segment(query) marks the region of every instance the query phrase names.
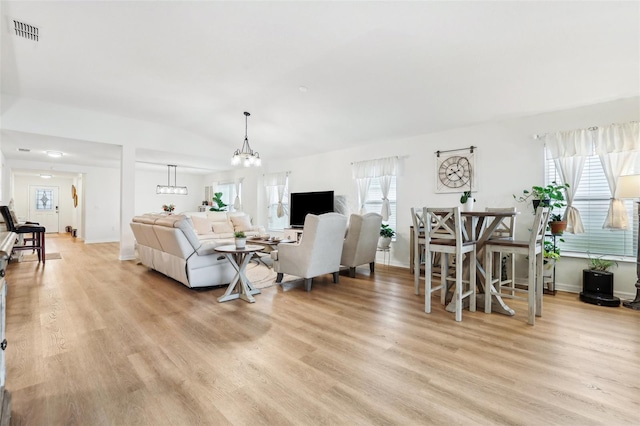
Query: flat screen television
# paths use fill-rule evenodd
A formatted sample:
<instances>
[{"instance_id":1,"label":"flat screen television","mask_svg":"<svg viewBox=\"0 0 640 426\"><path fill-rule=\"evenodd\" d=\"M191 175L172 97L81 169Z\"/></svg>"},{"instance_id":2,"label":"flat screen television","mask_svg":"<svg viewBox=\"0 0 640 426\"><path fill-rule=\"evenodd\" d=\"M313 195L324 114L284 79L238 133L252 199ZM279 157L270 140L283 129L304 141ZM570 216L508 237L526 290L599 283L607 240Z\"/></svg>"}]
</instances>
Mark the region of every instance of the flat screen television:
<instances>
[{"instance_id":1,"label":"flat screen television","mask_svg":"<svg viewBox=\"0 0 640 426\"><path fill-rule=\"evenodd\" d=\"M316 192L312 192L290 193L290 226L294 228L303 228L305 217L309 213L318 215L335 211L334 210L334 191L320 191Z\"/></svg>"}]
</instances>

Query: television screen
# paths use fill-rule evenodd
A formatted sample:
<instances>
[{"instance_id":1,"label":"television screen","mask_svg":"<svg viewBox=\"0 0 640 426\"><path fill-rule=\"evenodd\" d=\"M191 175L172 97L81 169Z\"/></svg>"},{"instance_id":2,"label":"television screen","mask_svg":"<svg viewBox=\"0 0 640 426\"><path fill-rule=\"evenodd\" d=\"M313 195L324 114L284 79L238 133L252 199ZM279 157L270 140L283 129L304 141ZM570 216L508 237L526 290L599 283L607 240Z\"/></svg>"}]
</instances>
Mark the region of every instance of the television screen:
<instances>
[{"instance_id":1,"label":"television screen","mask_svg":"<svg viewBox=\"0 0 640 426\"><path fill-rule=\"evenodd\" d=\"M305 218L308 213L314 214L318 215L334 211L334 191L322 191L318 192L314 192L294 193L290 194L290 227L303 227Z\"/></svg>"}]
</instances>

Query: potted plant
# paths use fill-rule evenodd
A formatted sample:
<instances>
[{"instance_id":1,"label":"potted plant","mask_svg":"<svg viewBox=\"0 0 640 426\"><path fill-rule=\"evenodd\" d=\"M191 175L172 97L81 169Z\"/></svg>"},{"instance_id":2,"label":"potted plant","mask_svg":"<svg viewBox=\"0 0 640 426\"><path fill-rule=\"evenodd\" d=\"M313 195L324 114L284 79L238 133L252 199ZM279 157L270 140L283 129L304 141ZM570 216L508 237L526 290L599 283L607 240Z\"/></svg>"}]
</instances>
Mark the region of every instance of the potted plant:
<instances>
[{"instance_id":1,"label":"potted plant","mask_svg":"<svg viewBox=\"0 0 640 426\"><path fill-rule=\"evenodd\" d=\"M462 205L462 211L473 211L473 205L476 200L473 197L471 191L464 191L460 198L460 202Z\"/></svg>"},{"instance_id":2,"label":"potted plant","mask_svg":"<svg viewBox=\"0 0 640 426\"><path fill-rule=\"evenodd\" d=\"M236 231L238 232L234 232L235 242L236 249L244 249L246 246L246 234L242 231Z\"/></svg>"},{"instance_id":3,"label":"potted plant","mask_svg":"<svg viewBox=\"0 0 640 426\"><path fill-rule=\"evenodd\" d=\"M531 201L535 210L539 205L548 206L550 209L559 208L566 206L564 194L566 189L570 187L569 184L559 184L555 181L546 186L532 186L531 190L525 189L520 196L512 195L519 202L526 202Z\"/></svg>"},{"instance_id":4,"label":"potted plant","mask_svg":"<svg viewBox=\"0 0 640 426\"><path fill-rule=\"evenodd\" d=\"M215 211L220 212L225 211L227 206L221 198L222 196L222 192L216 192L213 198L212 199L214 204L210 209L210 211Z\"/></svg>"},{"instance_id":5,"label":"potted plant","mask_svg":"<svg viewBox=\"0 0 640 426\"><path fill-rule=\"evenodd\" d=\"M380 235L378 244L378 248L383 249L388 249L392 238L395 234L395 231L387 224L381 224L380 232L379 235Z\"/></svg>"},{"instance_id":6,"label":"potted plant","mask_svg":"<svg viewBox=\"0 0 640 426\"><path fill-rule=\"evenodd\" d=\"M549 270L560 257L560 248L555 245L551 241L545 240L543 248L543 255L545 267Z\"/></svg>"},{"instance_id":7,"label":"potted plant","mask_svg":"<svg viewBox=\"0 0 640 426\"><path fill-rule=\"evenodd\" d=\"M557 235L561 235L566 230L567 224L566 220L564 220L560 214L550 214L549 221L549 225L551 233Z\"/></svg>"},{"instance_id":8,"label":"potted plant","mask_svg":"<svg viewBox=\"0 0 640 426\"><path fill-rule=\"evenodd\" d=\"M163 211L168 213L171 214L175 209L175 205L173 204L164 204L162 207Z\"/></svg>"},{"instance_id":9,"label":"potted plant","mask_svg":"<svg viewBox=\"0 0 640 426\"><path fill-rule=\"evenodd\" d=\"M589 253L588 268L583 270L583 288L580 294L580 300L588 303L605 306L611 306L615 307L620 305L620 299L613 295L613 282L614 274L608 270L613 266L617 266L617 262L612 260L604 259L602 256L592 258Z\"/></svg>"}]
</instances>

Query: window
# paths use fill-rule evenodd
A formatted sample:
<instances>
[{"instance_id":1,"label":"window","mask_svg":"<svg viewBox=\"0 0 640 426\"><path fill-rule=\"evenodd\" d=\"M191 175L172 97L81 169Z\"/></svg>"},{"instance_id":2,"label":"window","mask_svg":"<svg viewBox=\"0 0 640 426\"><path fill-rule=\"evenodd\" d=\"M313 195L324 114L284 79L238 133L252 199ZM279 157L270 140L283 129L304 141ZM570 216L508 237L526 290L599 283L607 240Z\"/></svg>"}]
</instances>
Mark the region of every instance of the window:
<instances>
[{"instance_id":1,"label":"window","mask_svg":"<svg viewBox=\"0 0 640 426\"><path fill-rule=\"evenodd\" d=\"M559 243L561 250L565 252L589 253L595 255L628 256L635 257L637 252L638 218L637 204L630 200L623 200L627 208L628 219L632 229L626 230L614 230L602 228L609 209L611 194L598 156L594 155L587 158L579 186L576 192L573 205L579 210L585 230L585 234L572 234L564 232L563 236L564 242ZM555 168L554 162L547 153L545 168L545 178L547 183L560 180Z\"/></svg>"},{"instance_id":2,"label":"window","mask_svg":"<svg viewBox=\"0 0 640 426\"><path fill-rule=\"evenodd\" d=\"M284 172L280 173L274 173L265 176L265 185L267 201L267 229L271 231L281 231L288 227L289 227L289 197L288 172ZM284 214L281 218L277 216L279 201L278 188L283 187L282 205Z\"/></svg>"},{"instance_id":3,"label":"window","mask_svg":"<svg viewBox=\"0 0 640 426\"><path fill-rule=\"evenodd\" d=\"M382 209L382 194L380 182L380 178L372 178L367 195L367 200L364 207L367 213L371 212L380 213ZM391 213L388 221L385 222L395 231L397 230L396 225L397 221L396 208L396 176L392 176L390 189L388 198L390 202Z\"/></svg>"},{"instance_id":4,"label":"window","mask_svg":"<svg viewBox=\"0 0 640 426\"><path fill-rule=\"evenodd\" d=\"M49 211L53 210L53 190L49 189L36 189L36 210L41 211Z\"/></svg>"},{"instance_id":5,"label":"window","mask_svg":"<svg viewBox=\"0 0 640 426\"><path fill-rule=\"evenodd\" d=\"M222 196L221 198L226 205L227 203L226 211L230 212L235 210L233 205L235 198L235 186L233 182L227 183L218 183L215 187L215 192L221 192Z\"/></svg>"}]
</instances>

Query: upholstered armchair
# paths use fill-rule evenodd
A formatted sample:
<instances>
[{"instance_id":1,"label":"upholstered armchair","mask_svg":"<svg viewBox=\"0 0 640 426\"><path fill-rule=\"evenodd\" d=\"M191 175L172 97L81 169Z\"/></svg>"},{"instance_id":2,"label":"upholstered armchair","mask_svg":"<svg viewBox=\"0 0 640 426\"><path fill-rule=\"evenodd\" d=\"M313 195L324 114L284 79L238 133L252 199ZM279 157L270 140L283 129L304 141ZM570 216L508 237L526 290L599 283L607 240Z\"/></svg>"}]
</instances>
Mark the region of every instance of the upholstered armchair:
<instances>
[{"instance_id":1,"label":"upholstered armchair","mask_svg":"<svg viewBox=\"0 0 640 426\"><path fill-rule=\"evenodd\" d=\"M281 283L284 273L304 278L306 291L310 291L313 277L329 273L333 274L333 281L337 284L341 256L347 220L345 216L337 213L328 213L319 215L308 214L305 219L302 239L299 244L278 244L278 250L271 252L274 270L277 274L276 282Z\"/></svg>"},{"instance_id":2,"label":"upholstered armchair","mask_svg":"<svg viewBox=\"0 0 640 426\"><path fill-rule=\"evenodd\" d=\"M340 264L349 267L349 277L355 277L356 266L368 263L370 267L370 271L374 273L374 268L382 218L381 214L373 213L368 213L364 215L352 214L350 217L349 225L346 237L344 241Z\"/></svg>"}]
</instances>

